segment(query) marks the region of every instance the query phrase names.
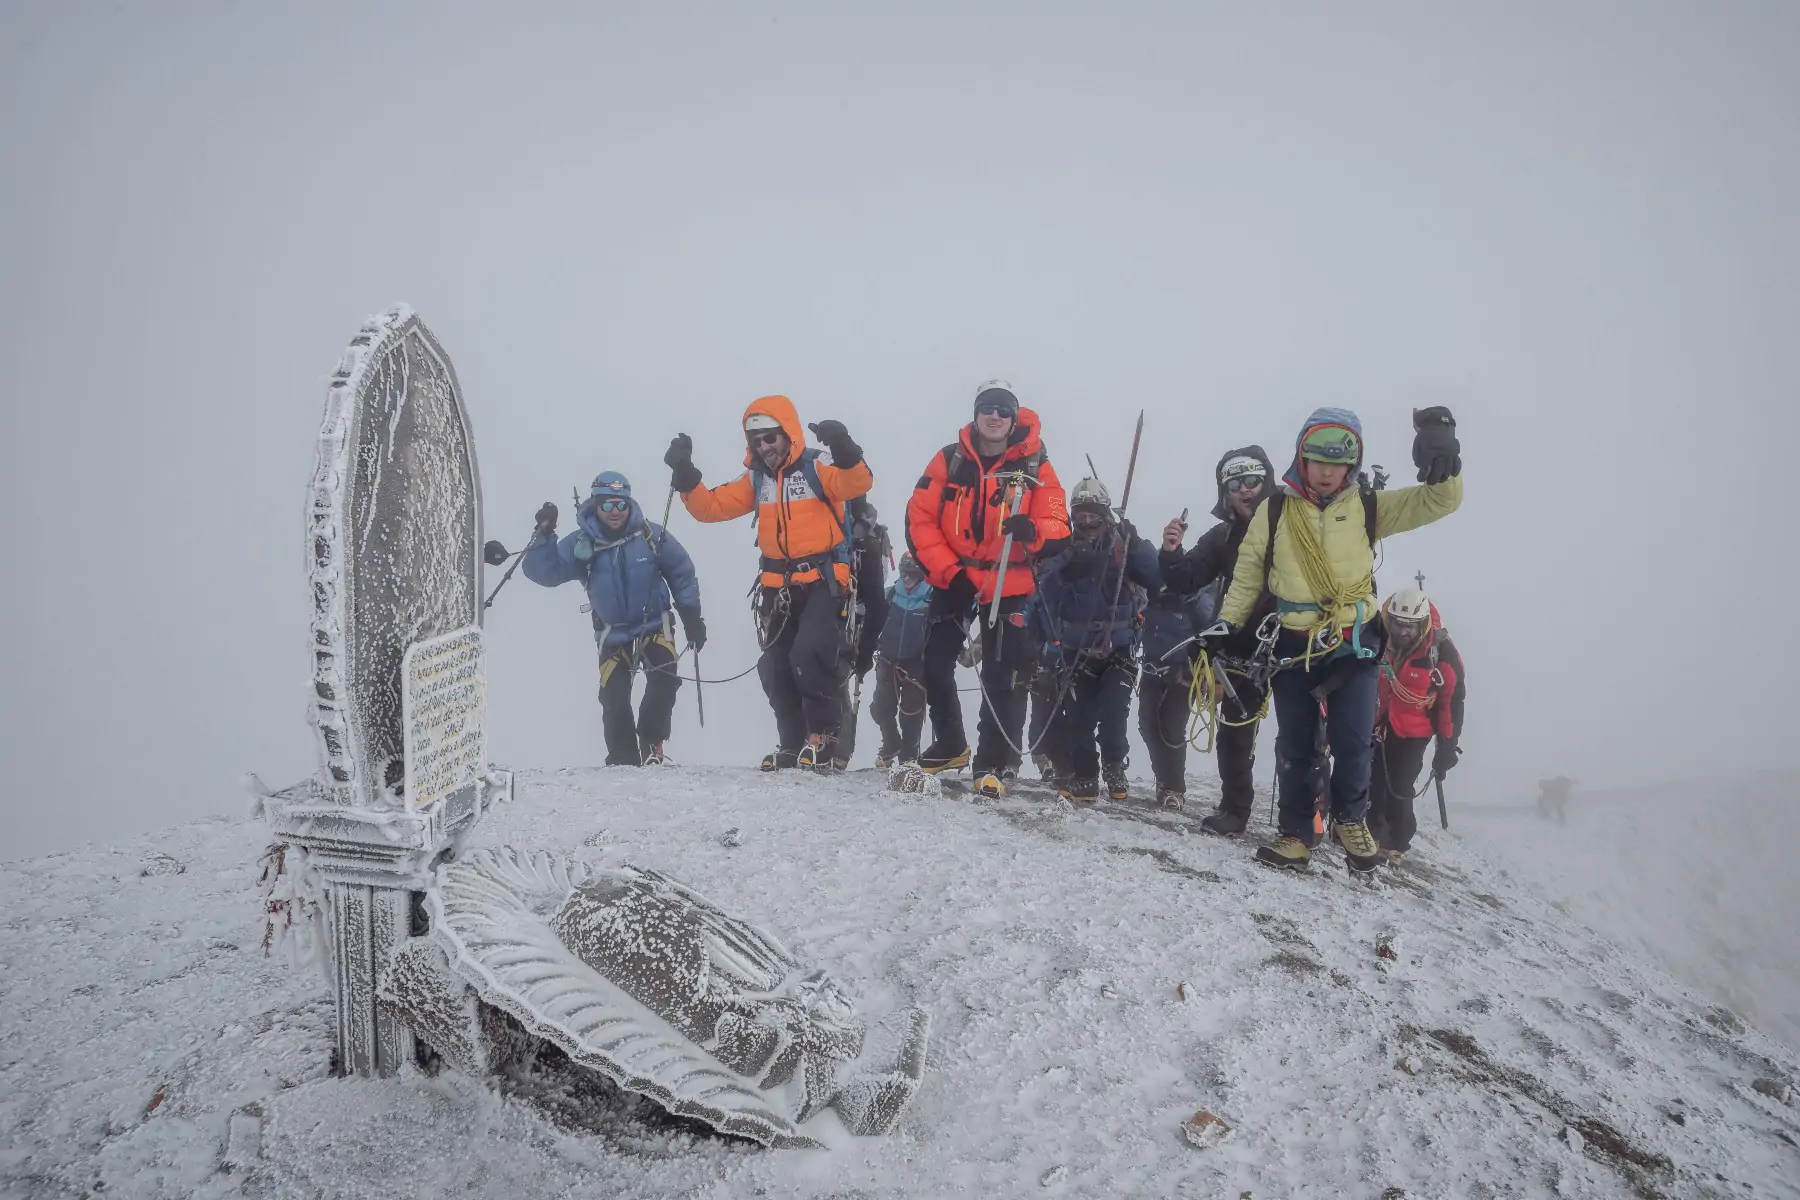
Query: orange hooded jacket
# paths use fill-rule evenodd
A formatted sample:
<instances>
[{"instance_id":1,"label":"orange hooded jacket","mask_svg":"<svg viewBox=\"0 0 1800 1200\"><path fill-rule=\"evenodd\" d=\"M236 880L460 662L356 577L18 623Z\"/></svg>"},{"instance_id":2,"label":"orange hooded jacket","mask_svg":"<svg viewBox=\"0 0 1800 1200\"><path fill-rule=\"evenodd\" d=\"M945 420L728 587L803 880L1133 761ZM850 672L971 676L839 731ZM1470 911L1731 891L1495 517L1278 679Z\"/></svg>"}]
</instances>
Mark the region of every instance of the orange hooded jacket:
<instances>
[{"instance_id":1,"label":"orange hooded jacket","mask_svg":"<svg viewBox=\"0 0 1800 1200\"><path fill-rule=\"evenodd\" d=\"M908 535L914 554L934 588L947 587L958 568L967 571L982 603L990 603L1004 535L1001 527L1010 511L1010 493L1003 478L1042 450L1039 417L1032 409L1021 407L1008 446L993 469L984 468L975 447L971 424L961 431L958 444L946 447L932 458L907 504ZM1047 456L1038 463L1035 487L1029 487L1020 512L1033 517L1038 537L1029 545L1014 540L1002 588L1004 596L1030 595L1036 587L1028 561L1045 543L1069 537L1067 497ZM951 460L960 448L962 462L951 478Z\"/></svg>"},{"instance_id":2,"label":"orange hooded jacket","mask_svg":"<svg viewBox=\"0 0 1800 1200\"><path fill-rule=\"evenodd\" d=\"M832 466L828 452L820 453L814 463L823 497L816 495L799 464L807 448L803 428L791 400L780 394L755 399L746 409L740 423L757 413L775 418L790 440L790 452L778 476L768 475L759 458L746 448L745 473L730 482L711 489L702 484L681 495L685 509L698 521L712 523L735 519L756 510L758 543L763 559L762 585L779 588L786 581L809 583L820 579L820 569L845 539L844 504L869 492L874 478L865 460L848 469ZM849 565L840 561L834 571L841 585L849 585Z\"/></svg>"}]
</instances>

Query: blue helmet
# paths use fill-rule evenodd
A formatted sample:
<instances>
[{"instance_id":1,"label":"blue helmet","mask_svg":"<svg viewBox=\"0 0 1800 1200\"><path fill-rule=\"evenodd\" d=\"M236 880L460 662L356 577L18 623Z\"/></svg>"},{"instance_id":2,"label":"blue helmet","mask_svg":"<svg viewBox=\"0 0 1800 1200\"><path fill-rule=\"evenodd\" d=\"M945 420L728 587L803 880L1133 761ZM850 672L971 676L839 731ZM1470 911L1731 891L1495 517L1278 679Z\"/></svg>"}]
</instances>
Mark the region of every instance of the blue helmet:
<instances>
[{"instance_id":1,"label":"blue helmet","mask_svg":"<svg viewBox=\"0 0 1800 1200\"><path fill-rule=\"evenodd\" d=\"M591 485L590 498L606 496L630 497L631 489L628 479L620 473L613 471L603 471L595 477Z\"/></svg>"}]
</instances>

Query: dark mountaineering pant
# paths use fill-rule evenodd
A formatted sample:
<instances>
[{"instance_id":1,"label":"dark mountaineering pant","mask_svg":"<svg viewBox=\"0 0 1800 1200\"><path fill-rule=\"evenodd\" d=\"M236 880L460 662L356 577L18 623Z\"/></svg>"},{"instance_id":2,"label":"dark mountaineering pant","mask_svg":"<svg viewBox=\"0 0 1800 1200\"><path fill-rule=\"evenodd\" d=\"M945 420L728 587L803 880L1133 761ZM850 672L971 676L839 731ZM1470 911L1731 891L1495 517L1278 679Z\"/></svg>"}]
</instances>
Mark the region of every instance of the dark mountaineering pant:
<instances>
[{"instance_id":1,"label":"dark mountaineering pant","mask_svg":"<svg viewBox=\"0 0 1800 1200\"><path fill-rule=\"evenodd\" d=\"M917 659L894 663L883 657L877 659L874 669L875 687L871 708L874 719L882 733L881 754L902 761L911 762L917 760L926 709L923 660Z\"/></svg>"},{"instance_id":2,"label":"dark mountaineering pant","mask_svg":"<svg viewBox=\"0 0 1800 1200\"><path fill-rule=\"evenodd\" d=\"M641 765L649 750L669 737L679 681L674 644L658 635L647 635L628 645L611 647L601 653L599 664L599 695L608 765ZM634 723L631 705L635 661L646 677L640 711Z\"/></svg>"},{"instance_id":3,"label":"dark mountaineering pant","mask_svg":"<svg viewBox=\"0 0 1800 1200\"><path fill-rule=\"evenodd\" d=\"M1370 797L1369 826L1379 845L1386 849L1407 850L1417 830L1413 795L1431 738L1400 738L1390 730L1375 746L1369 790Z\"/></svg>"},{"instance_id":4,"label":"dark mountaineering pant","mask_svg":"<svg viewBox=\"0 0 1800 1200\"><path fill-rule=\"evenodd\" d=\"M1041 652L1027 694L1029 716L1026 739L1020 743L1020 751L1047 756L1058 773L1067 773L1066 757L1059 752L1056 737L1045 735L1055 716L1062 690L1057 656ZM1015 767L1022 767L1025 754L1013 754L1011 761Z\"/></svg>"},{"instance_id":5,"label":"dark mountaineering pant","mask_svg":"<svg viewBox=\"0 0 1800 1200\"><path fill-rule=\"evenodd\" d=\"M822 581L761 589L760 605L764 647L757 670L776 720L779 747L797 751L813 732L835 738L841 719L845 623L844 599L832 596L827 582Z\"/></svg>"},{"instance_id":6,"label":"dark mountaineering pant","mask_svg":"<svg viewBox=\"0 0 1800 1200\"><path fill-rule=\"evenodd\" d=\"M948 591L934 592L931 623L924 652L925 688L935 744L956 750L968 744L955 679L956 661L966 639L971 616L977 620L982 640L981 682L985 696L980 700L978 739L972 763L973 773L998 772L1012 763L1013 745L1025 750L1023 742L1027 689L1037 661L1036 640L1027 626L1024 611L1031 599L1030 595L1003 598L997 625L987 625L987 607L958 613L948 604L940 606L937 599Z\"/></svg>"},{"instance_id":7,"label":"dark mountaineering pant","mask_svg":"<svg viewBox=\"0 0 1800 1200\"><path fill-rule=\"evenodd\" d=\"M1190 665L1184 662L1155 673L1147 667L1139 683L1139 730L1148 751L1152 770L1159 788L1185 794L1185 768L1188 720L1190 715L1189 696L1192 678Z\"/></svg>"},{"instance_id":8,"label":"dark mountaineering pant","mask_svg":"<svg viewBox=\"0 0 1800 1200\"><path fill-rule=\"evenodd\" d=\"M1272 682L1273 706L1278 724L1276 743L1280 832L1312 845L1317 842L1313 826L1318 775L1316 741L1322 722L1332 758L1329 813L1339 824L1365 820L1369 805L1369 782L1378 691L1378 661L1344 656L1306 670L1297 665L1277 672ZM1327 715L1320 714L1320 692L1326 693Z\"/></svg>"},{"instance_id":9,"label":"dark mountaineering pant","mask_svg":"<svg viewBox=\"0 0 1800 1200\"><path fill-rule=\"evenodd\" d=\"M1254 719L1261 712L1266 695L1264 690L1255 686L1248 677L1232 671L1230 681L1238 696L1236 703L1228 693L1221 699L1219 709L1220 720L1216 735L1215 750L1221 787L1220 809L1228 814L1248 819L1253 805L1255 749L1260 722Z\"/></svg>"},{"instance_id":10,"label":"dark mountaineering pant","mask_svg":"<svg viewBox=\"0 0 1800 1200\"><path fill-rule=\"evenodd\" d=\"M1077 659L1051 737L1067 760L1069 775L1075 779L1098 779L1101 762L1123 763L1130 749L1126 729L1136 665L1128 650L1115 650L1111 655Z\"/></svg>"},{"instance_id":11,"label":"dark mountaineering pant","mask_svg":"<svg viewBox=\"0 0 1800 1200\"><path fill-rule=\"evenodd\" d=\"M1185 794L1185 764L1192 681L1192 664L1184 663L1157 676L1146 669L1139 686L1140 732L1148 749L1158 786ZM1220 721L1214 746L1221 785L1220 807L1223 813L1248 819L1253 805L1255 746L1259 723L1253 719L1261 711L1266 692L1256 687L1247 676L1232 670L1230 679L1239 701L1225 693L1219 704Z\"/></svg>"}]
</instances>

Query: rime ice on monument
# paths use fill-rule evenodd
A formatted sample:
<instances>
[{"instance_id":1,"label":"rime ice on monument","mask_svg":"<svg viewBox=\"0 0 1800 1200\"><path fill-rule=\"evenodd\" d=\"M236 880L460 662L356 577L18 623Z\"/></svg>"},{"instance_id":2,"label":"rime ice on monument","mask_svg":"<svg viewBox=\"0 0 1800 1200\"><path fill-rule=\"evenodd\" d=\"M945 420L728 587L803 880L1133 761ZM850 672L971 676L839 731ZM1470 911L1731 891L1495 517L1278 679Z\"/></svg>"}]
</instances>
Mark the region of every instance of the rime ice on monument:
<instances>
[{"instance_id":1,"label":"rime ice on monument","mask_svg":"<svg viewBox=\"0 0 1800 1200\"><path fill-rule=\"evenodd\" d=\"M558 1045L570 1060L680 1113L771 1146L821 1146L805 1125L828 1110L852 1134L886 1133L912 1098L922 1074L930 1022L920 1009L906 1014L897 1065L859 1071L866 1029L845 989L823 971L806 969L774 938L662 873L625 864L604 870L563 855L498 848L459 854L462 839L492 803L512 797L512 777L486 763L479 484L469 423L454 373L442 349L411 310L399 306L364 325L331 381L309 502L307 551L312 599L313 719L321 763L315 778L276 794L256 791L281 845L271 851L270 908L321 946L336 1002L339 1071L374 1076L437 1060L473 1074L528 1068L543 1040Z\"/></svg>"},{"instance_id":2,"label":"rime ice on monument","mask_svg":"<svg viewBox=\"0 0 1800 1200\"><path fill-rule=\"evenodd\" d=\"M470 427L456 376L443 349L412 310L398 306L364 324L330 380L307 505L306 557L311 604L312 697L309 710L321 761L315 777L263 800L264 815L300 861L287 868L322 884L325 894L302 908L318 912L337 1009L338 1068L347 1074L389 1074L415 1056L408 1026L377 1004L376 991L393 951L412 934L432 870L489 805L510 795L511 776L490 770L486 760L484 662L480 628L481 534L479 479Z\"/></svg>"}]
</instances>

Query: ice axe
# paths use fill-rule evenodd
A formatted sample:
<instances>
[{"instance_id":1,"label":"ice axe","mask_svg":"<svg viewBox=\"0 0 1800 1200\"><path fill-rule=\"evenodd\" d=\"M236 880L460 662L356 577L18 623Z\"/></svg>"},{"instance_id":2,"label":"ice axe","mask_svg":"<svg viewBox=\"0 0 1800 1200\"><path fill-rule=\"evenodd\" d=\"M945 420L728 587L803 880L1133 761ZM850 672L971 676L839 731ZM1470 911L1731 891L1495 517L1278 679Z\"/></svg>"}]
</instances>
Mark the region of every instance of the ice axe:
<instances>
[{"instance_id":1,"label":"ice axe","mask_svg":"<svg viewBox=\"0 0 1800 1200\"><path fill-rule=\"evenodd\" d=\"M1007 532L1003 538L995 578L993 599L990 604L987 625L997 627L999 609L1003 595L1003 586L1014 540L1013 533ZM1012 473L1009 486L1013 489L1013 494L1008 519L1019 514L1022 507L1027 484L1035 485L1036 481L1022 471Z\"/></svg>"},{"instance_id":2,"label":"ice axe","mask_svg":"<svg viewBox=\"0 0 1800 1200\"><path fill-rule=\"evenodd\" d=\"M1443 775L1439 772L1434 772L1433 776L1441 825L1443 829L1448 830L1447 812L1443 784Z\"/></svg>"},{"instance_id":3,"label":"ice axe","mask_svg":"<svg viewBox=\"0 0 1800 1200\"><path fill-rule=\"evenodd\" d=\"M696 647L694 654L695 677L694 675L695 690L700 726L704 729L704 707L701 674L698 657L700 651Z\"/></svg>"}]
</instances>

